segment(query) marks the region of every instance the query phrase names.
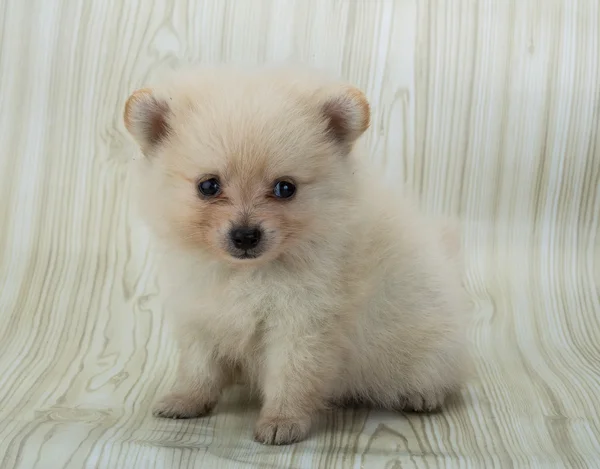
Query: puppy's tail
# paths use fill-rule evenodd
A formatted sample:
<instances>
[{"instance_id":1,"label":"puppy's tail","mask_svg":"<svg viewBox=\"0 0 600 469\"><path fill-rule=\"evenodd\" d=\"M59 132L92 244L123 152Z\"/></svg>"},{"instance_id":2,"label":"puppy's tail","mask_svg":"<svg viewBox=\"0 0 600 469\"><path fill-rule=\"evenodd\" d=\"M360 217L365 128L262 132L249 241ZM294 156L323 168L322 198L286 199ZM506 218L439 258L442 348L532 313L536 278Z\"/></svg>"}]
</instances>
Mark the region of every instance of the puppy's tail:
<instances>
[{"instance_id":1,"label":"puppy's tail","mask_svg":"<svg viewBox=\"0 0 600 469\"><path fill-rule=\"evenodd\" d=\"M465 305L465 324L471 321L473 309L473 303L467 292L465 263L463 255L462 243L460 234L461 230L460 223L455 219L443 219L439 221L439 230L441 241L441 248L451 263L453 263L460 278L460 284L462 288L460 293Z\"/></svg>"},{"instance_id":2,"label":"puppy's tail","mask_svg":"<svg viewBox=\"0 0 600 469\"><path fill-rule=\"evenodd\" d=\"M459 223L453 219L444 219L440 221L440 227L441 241L446 255L452 260L460 262L462 257L462 252Z\"/></svg>"}]
</instances>

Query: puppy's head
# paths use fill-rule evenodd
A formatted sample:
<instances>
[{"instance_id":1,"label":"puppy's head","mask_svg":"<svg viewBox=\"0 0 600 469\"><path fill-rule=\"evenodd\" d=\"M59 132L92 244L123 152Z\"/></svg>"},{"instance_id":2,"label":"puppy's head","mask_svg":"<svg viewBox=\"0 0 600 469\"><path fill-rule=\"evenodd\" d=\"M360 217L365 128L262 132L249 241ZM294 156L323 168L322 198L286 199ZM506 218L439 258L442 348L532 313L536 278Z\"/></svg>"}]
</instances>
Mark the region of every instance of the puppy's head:
<instances>
[{"instance_id":1,"label":"puppy's head","mask_svg":"<svg viewBox=\"0 0 600 469\"><path fill-rule=\"evenodd\" d=\"M146 156L139 163L138 182L143 208L155 229L180 245L210 252L230 262L251 264L275 259L283 253L322 241L342 226L353 196L353 166L349 156L353 143L369 126L369 106L363 94L352 86L311 76L277 70L250 72L215 69L193 72L179 76L160 86L138 90L129 97L125 109L125 125Z\"/></svg>"}]
</instances>

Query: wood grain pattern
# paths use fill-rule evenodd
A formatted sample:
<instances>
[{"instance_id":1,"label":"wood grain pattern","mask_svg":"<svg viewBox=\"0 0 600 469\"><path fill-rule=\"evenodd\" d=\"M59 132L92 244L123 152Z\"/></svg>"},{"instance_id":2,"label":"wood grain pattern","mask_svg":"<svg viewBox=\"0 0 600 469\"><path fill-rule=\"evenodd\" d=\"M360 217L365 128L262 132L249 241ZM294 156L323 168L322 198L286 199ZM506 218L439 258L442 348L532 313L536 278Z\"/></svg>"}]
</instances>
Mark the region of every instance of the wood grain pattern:
<instances>
[{"instance_id":1,"label":"wood grain pattern","mask_svg":"<svg viewBox=\"0 0 600 469\"><path fill-rule=\"evenodd\" d=\"M0 468L211 468L228 467L419 468L600 467L600 2L593 0L159 0L153 1L1 0L0 11ZM134 154L121 121L123 104L130 91L146 83L154 73L182 61L240 61L255 63L290 58L333 69L363 88L374 106L373 124L363 142L374 164L385 166L387 180L413 186L430 212L460 215L463 222L468 285L475 307L475 324L470 334L478 370L458 404L435 416L405 416L361 410L325 415L312 439L288 448L264 448L250 440L257 410L234 389L219 406L216 415L203 420L169 421L152 418L149 406L173 380L175 349L163 327L160 285L156 284L146 236L130 210L128 162Z\"/></svg>"}]
</instances>

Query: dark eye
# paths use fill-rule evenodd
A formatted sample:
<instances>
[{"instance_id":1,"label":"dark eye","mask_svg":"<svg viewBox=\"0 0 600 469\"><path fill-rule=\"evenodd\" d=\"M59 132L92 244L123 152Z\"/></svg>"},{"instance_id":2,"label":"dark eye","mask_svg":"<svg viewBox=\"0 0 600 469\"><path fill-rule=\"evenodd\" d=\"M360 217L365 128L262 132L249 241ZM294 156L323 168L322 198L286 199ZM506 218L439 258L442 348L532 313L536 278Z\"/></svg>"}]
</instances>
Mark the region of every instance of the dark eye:
<instances>
[{"instance_id":1,"label":"dark eye","mask_svg":"<svg viewBox=\"0 0 600 469\"><path fill-rule=\"evenodd\" d=\"M198 182L198 190L200 194L206 197L212 197L217 195L220 191L220 184L217 178L211 178Z\"/></svg>"},{"instance_id":2,"label":"dark eye","mask_svg":"<svg viewBox=\"0 0 600 469\"><path fill-rule=\"evenodd\" d=\"M288 181L283 180L276 183L273 190L275 197L284 199L292 197L296 191L296 186L292 183Z\"/></svg>"}]
</instances>

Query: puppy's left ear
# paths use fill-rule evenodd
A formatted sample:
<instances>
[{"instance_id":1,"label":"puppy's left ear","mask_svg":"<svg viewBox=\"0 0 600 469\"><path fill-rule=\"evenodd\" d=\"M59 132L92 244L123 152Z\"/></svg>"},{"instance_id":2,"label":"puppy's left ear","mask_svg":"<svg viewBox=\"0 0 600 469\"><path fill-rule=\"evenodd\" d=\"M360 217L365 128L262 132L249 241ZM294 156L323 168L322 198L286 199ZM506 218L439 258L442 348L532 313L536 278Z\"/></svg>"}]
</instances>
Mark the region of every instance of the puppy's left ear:
<instances>
[{"instance_id":1,"label":"puppy's left ear","mask_svg":"<svg viewBox=\"0 0 600 469\"><path fill-rule=\"evenodd\" d=\"M370 106L364 94L356 88L349 85L344 85L329 93L322 107L322 111L327 121L327 130L331 137L343 144L350 145L354 143L367 129L370 123Z\"/></svg>"},{"instance_id":2,"label":"puppy's left ear","mask_svg":"<svg viewBox=\"0 0 600 469\"><path fill-rule=\"evenodd\" d=\"M141 148L144 154L150 154L166 139L171 131L171 127L169 121L171 111L168 104L163 100L157 98L151 89L145 88L136 91L129 97L125 105L124 116L124 121L126 128Z\"/></svg>"}]
</instances>

